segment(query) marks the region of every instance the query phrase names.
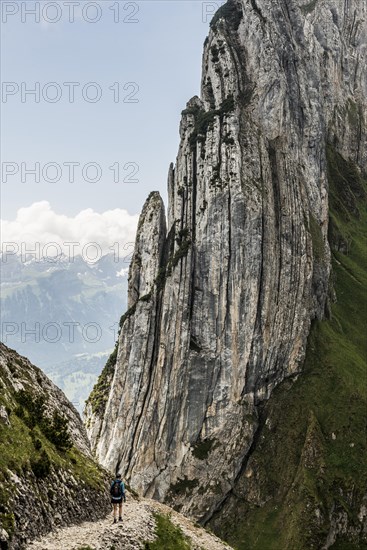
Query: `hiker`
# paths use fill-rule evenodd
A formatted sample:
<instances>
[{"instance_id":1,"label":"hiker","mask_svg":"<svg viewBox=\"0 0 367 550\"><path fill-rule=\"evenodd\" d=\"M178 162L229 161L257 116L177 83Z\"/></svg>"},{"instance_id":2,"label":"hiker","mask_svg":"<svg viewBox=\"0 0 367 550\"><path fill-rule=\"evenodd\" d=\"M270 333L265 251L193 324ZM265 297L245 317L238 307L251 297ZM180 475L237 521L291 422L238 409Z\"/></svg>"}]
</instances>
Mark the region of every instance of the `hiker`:
<instances>
[{"instance_id":1,"label":"hiker","mask_svg":"<svg viewBox=\"0 0 367 550\"><path fill-rule=\"evenodd\" d=\"M119 521L122 521L122 501L126 502L125 486L121 478L123 477L118 473L115 480L112 481L110 489L111 498L111 502L113 506L114 523L118 522L117 521L117 506L119 506Z\"/></svg>"}]
</instances>

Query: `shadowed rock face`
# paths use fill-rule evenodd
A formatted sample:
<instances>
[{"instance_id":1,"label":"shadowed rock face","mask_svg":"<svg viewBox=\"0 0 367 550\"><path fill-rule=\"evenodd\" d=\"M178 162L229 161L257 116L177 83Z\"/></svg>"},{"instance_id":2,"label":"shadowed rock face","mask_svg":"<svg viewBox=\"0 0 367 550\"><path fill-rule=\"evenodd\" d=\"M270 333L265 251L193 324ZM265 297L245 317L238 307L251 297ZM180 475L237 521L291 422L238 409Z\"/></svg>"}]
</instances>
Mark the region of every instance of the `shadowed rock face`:
<instances>
[{"instance_id":1,"label":"shadowed rock face","mask_svg":"<svg viewBox=\"0 0 367 550\"><path fill-rule=\"evenodd\" d=\"M57 527L94 520L104 517L110 508L107 474L93 462L86 431L79 414L60 389L53 384L44 373L23 357L0 342L0 548L16 550L25 548L27 541L48 532ZM66 423L55 422L55 413ZM67 430L68 444L61 437Z\"/></svg>"},{"instance_id":2,"label":"shadowed rock face","mask_svg":"<svg viewBox=\"0 0 367 550\"><path fill-rule=\"evenodd\" d=\"M366 5L359 1L332 0L306 4L298 0L230 0L214 18L204 49L201 99L194 97L183 112L180 128L181 141L176 164L170 167L168 181L169 196L167 232L162 201L157 193L152 194L143 208L130 275L128 314L124 316L116 362L106 406L97 412L90 403L87 409L87 423L96 454L105 467L121 469L133 487L148 496L174 502L184 512L206 521L232 488L251 447L257 427L257 406L283 378L297 375L302 367L311 319L323 317L328 292L330 253L327 240L328 220L328 185L326 169L326 146L328 142L363 169L367 168L366 135L364 117L366 110Z\"/></svg>"}]
</instances>

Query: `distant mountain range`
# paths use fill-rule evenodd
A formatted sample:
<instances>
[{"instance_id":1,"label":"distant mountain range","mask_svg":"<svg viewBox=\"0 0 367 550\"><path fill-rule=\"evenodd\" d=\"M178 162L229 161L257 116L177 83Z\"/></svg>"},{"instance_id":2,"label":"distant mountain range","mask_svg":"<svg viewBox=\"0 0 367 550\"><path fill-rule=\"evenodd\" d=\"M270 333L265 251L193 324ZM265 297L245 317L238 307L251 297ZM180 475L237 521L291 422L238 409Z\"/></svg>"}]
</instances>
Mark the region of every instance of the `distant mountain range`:
<instances>
[{"instance_id":1,"label":"distant mountain range","mask_svg":"<svg viewBox=\"0 0 367 550\"><path fill-rule=\"evenodd\" d=\"M112 253L103 257L96 263L87 263L80 255L71 260L63 255L53 262L46 260L37 261L33 258L26 261L19 256L11 255L1 258L1 338L4 343L30 358L35 363L39 365L66 394L80 411L82 406L115 343L117 337L118 319L126 308L127 282L128 265L125 258L118 261Z\"/></svg>"}]
</instances>

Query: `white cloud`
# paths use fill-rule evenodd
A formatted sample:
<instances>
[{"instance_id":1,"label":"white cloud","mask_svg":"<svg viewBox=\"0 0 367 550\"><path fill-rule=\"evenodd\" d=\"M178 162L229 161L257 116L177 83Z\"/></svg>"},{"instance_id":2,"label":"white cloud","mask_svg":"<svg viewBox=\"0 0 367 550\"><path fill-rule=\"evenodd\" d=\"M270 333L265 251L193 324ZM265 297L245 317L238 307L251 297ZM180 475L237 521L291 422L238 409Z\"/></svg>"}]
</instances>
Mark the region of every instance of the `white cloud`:
<instances>
[{"instance_id":1,"label":"white cloud","mask_svg":"<svg viewBox=\"0 0 367 550\"><path fill-rule=\"evenodd\" d=\"M123 278L127 276L129 272L129 268L122 268L120 271L116 272L116 276L118 277L122 277Z\"/></svg>"},{"instance_id":2,"label":"white cloud","mask_svg":"<svg viewBox=\"0 0 367 550\"><path fill-rule=\"evenodd\" d=\"M134 242L138 219L138 215L132 215L123 209L109 210L101 214L89 209L81 211L74 217L69 217L55 212L48 201L34 202L31 206L18 209L15 221L1 220L1 246L2 252L15 252L22 253L26 250L36 249L40 256L54 256L57 250L61 251L68 256L80 255L87 245L90 245L90 254L94 255L97 248L104 254L111 252L111 247L114 247L114 251L123 250L131 249ZM90 243L95 243L99 246L94 250ZM74 247L66 243L78 243ZM53 247L50 243L57 243Z\"/></svg>"}]
</instances>

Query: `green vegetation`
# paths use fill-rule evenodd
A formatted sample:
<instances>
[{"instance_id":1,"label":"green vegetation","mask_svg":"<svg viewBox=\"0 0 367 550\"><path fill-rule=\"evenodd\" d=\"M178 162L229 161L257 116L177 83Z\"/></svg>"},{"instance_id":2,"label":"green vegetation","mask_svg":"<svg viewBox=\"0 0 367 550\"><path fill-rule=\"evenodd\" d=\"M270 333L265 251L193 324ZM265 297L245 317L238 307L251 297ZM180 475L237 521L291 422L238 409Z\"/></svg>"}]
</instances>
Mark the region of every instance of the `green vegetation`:
<instances>
[{"instance_id":1,"label":"green vegetation","mask_svg":"<svg viewBox=\"0 0 367 550\"><path fill-rule=\"evenodd\" d=\"M15 530L15 518L13 513L6 513L0 512L0 526L4 529L5 529L8 534L11 539L13 535Z\"/></svg>"},{"instance_id":2,"label":"green vegetation","mask_svg":"<svg viewBox=\"0 0 367 550\"><path fill-rule=\"evenodd\" d=\"M177 235L175 240L178 245L178 249L170 256L165 264L159 268L158 274L156 278L155 283L158 291L163 290L167 277L171 275L174 268L178 265L179 261L187 255L192 244L192 241L190 237L190 231L187 227L178 231Z\"/></svg>"},{"instance_id":3,"label":"green vegetation","mask_svg":"<svg viewBox=\"0 0 367 550\"><path fill-rule=\"evenodd\" d=\"M101 416L103 415L107 403L109 392L115 369L117 358L118 345L116 345L100 375L93 389L86 402L86 405L91 405L93 414ZM122 326L123 322L121 317L120 323L120 327Z\"/></svg>"},{"instance_id":4,"label":"green vegetation","mask_svg":"<svg viewBox=\"0 0 367 550\"><path fill-rule=\"evenodd\" d=\"M167 276L171 275L172 271L178 264L181 259L187 255L191 245L191 239L186 238L182 240L179 247L173 255L168 261L166 270Z\"/></svg>"},{"instance_id":5,"label":"green vegetation","mask_svg":"<svg viewBox=\"0 0 367 550\"><path fill-rule=\"evenodd\" d=\"M156 205L160 202L160 198L159 193L155 192L157 191L151 191L149 195L145 202L145 203L144 207L152 203ZM146 212L145 208L142 210L145 214L140 216L137 229L137 234L139 233L144 223L146 223ZM148 218L148 222L152 221L152 217ZM139 258L138 262L141 259Z\"/></svg>"},{"instance_id":6,"label":"green vegetation","mask_svg":"<svg viewBox=\"0 0 367 550\"><path fill-rule=\"evenodd\" d=\"M234 145L235 143L235 142L234 138L228 135L227 135L223 137L223 143L225 143L227 145Z\"/></svg>"},{"instance_id":7,"label":"green vegetation","mask_svg":"<svg viewBox=\"0 0 367 550\"><path fill-rule=\"evenodd\" d=\"M206 135L209 129L212 128L216 117L220 117L220 121L224 119L222 118L235 110L235 102L234 97L231 95L224 99L219 109L214 109L206 111L198 106L193 106L182 111L182 115L193 115L195 119L195 124L194 129L190 137L190 144L193 149L197 142L204 142L206 139Z\"/></svg>"},{"instance_id":8,"label":"green vegetation","mask_svg":"<svg viewBox=\"0 0 367 550\"><path fill-rule=\"evenodd\" d=\"M156 522L156 539L152 542L145 542L144 550L190 550L191 546L180 528L174 525L171 521L169 516L156 513L154 515Z\"/></svg>"},{"instance_id":9,"label":"green vegetation","mask_svg":"<svg viewBox=\"0 0 367 550\"><path fill-rule=\"evenodd\" d=\"M170 496L174 499L175 496L178 496L186 493L190 493L194 488L198 486L198 481L196 478L192 480L189 480L186 475L183 479L179 479L175 484L171 484L169 492Z\"/></svg>"},{"instance_id":10,"label":"green vegetation","mask_svg":"<svg viewBox=\"0 0 367 550\"><path fill-rule=\"evenodd\" d=\"M312 239L313 254L316 262L323 262L325 259L325 247L322 232L320 226L317 221L312 214L310 214L309 227Z\"/></svg>"},{"instance_id":11,"label":"green vegetation","mask_svg":"<svg viewBox=\"0 0 367 550\"><path fill-rule=\"evenodd\" d=\"M214 185L218 183L220 184L221 183L220 178L220 164L218 164L213 167L212 176L210 181L210 185Z\"/></svg>"},{"instance_id":12,"label":"green vegetation","mask_svg":"<svg viewBox=\"0 0 367 550\"><path fill-rule=\"evenodd\" d=\"M30 464L32 470L37 479L42 479L46 477L50 474L51 470L51 462L49 457L47 453L43 450L39 458L37 459L31 459Z\"/></svg>"},{"instance_id":13,"label":"green vegetation","mask_svg":"<svg viewBox=\"0 0 367 550\"><path fill-rule=\"evenodd\" d=\"M111 354L96 383L86 402L86 405L90 404L94 415L103 416L108 399L109 392L116 366L118 349L118 343L116 342L115 348ZM121 316L119 323L119 334L125 322L125 321L135 314L138 302L149 302L152 296L151 292L142 297ZM152 195L156 194L154 191Z\"/></svg>"},{"instance_id":14,"label":"green vegetation","mask_svg":"<svg viewBox=\"0 0 367 550\"><path fill-rule=\"evenodd\" d=\"M199 353L202 351L202 347L201 346L195 338L191 334L190 343L190 349Z\"/></svg>"},{"instance_id":15,"label":"green vegetation","mask_svg":"<svg viewBox=\"0 0 367 550\"><path fill-rule=\"evenodd\" d=\"M224 99L219 110L219 116L223 117L225 115L229 113L234 111L235 107L235 103L233 95L231 95Z\"/></svg>"},{"instance_id":16,"label":"green vegetation","mask_svg":"<svg viewBox=\"0 0 367 550\"><path fill-rule=\"evenodd\" d=\"M147 293L149 294L144 295L138 299L136 303L134 304L121 316L119 324L120 332L126 320L130 318L131 316L135 314L138 302L149 302L152 296L152 292ZM114 366L116 362L116 361L114 357ZM117 346L115 349L117 355Z\"/></svg>"},{"instance_id":17,"label":"green vegetation","mask_svg":"<svg viewBox=\"0 0 367 550\"><path fill-rule=\"evenodd\" d=\"M150 301L151 297L152 297L152 293L150 291L149 293L143 296L138 300L142 302L146 302Z\"/></svg>"},{"instance_id":18,"label":"green vegetation","mask_svg":"<svg viewBox=\"0 0 367 550\"><path fill-rule=\"evenodd\" d=\"M210 49L210 51L212 55L212 61L213 63L217 63L219 60L219 51L217 46L215 45L213 45Z\"/></svg>"},{"instance_id":19,"label":"green vegetation","mask_svg":"<svg viewBox=\"0 0 367 550\"><path fill-rule=\"evenodd\" d=\"M300 6L300 8L303 14L306 15L310 14L315 8L318 0L311 0L311 2L302 6Z\"/></svg>"},{"instance_id":20,"label":"green vegetation","mask_svg":"<svg viewBox=\"0 0 367 550\"><path fill-rule=\"evenodd\" d=\"M165 283L167 275L166 274L166 266L163 266L159 268L157 277L156 278L155 282L157 289L158 292L164 288Z\"/></svg>"},{"instance_id":21,"label":"green vegetation","mask_svg":"<svg viewBox=\"0 0 367 550\"><path fill-rule=\"evenodd\" d=\"M358 536L360 525L357 517L365 491L367 476L365 424L367 406L366 337L366 324L365 291L367 284L367 234L366 177L360 174L354 164L345 160L330 147L328 153L332 231L331 242L333 257L333 281L337 299L332 306L330 320L314 322L309 338L303 374L294 382L285 381L273 393L261 412L261 420L257 443L251 458L251 468L256 474L256 485L260 494L253 496L251 483L243 476L236 490L238 497L226 517L212 520L217 533L238 549L276 550L320 548L325 542L330 526L330 514L345 513L350 527L357 533L337 540L332 549L355 550L366 547ZM347 254L340 251L340 242L348 242ZM260 507L254 503L260 500L264 504Z\"/></svg>"},{"instance_id":22,"label":"green vegetation","mask_svg":"<svg viewBox=\"0 0 367 550\"><path fill-rule=\"evenodd\" d=\"M365 202L367 194L364 187L361 183L362 177L359 173L354 164L344 159L333 148L329 147L327 151L330 180L329 198L330 206L329 241L334 249L338 252L344 252L344 263L349 261L351 247L358 248L360 254L363 254L363 235L359 238L358 233L359 226L362 222L358 223L364 210L358 207L358 203Z\"/></svg>"},{"instance_id":23,"label":"green vegetation","mask_svg":"<svg viewBox=\"0 0 367 550\"><path fill-rule=\"evenodd\" d=\"M49 407L46 395L34 392L34 382L28 367L14 361L11 366L16 368L17 376L25 389L16 393L9 380L9 376L4 369L0 367L1 388L0 397L0 404L6 408L10 422L10 426L0 423L0 524L12 538L15 527L15 519L9 502L14 490L14 480L11 473L16 474L36 494L45 499L53 490L44 493L45 484L38 485L37 481L50 479L50 484L61 471L67 471L82 484L98 490L104 490L104 475L92 460L88 458L72 445L68 428L68 420L56 411L51 414L47 413Z\"/></svg>"},{"instance_id":24,"label":"green vegetation","mask_svg":"<svg viewBox=\"0 0 367 550\"><path fill-rule=\"evenodd\" d=\"M14 412L19 410L19 405L17 401L20 392L13 396L3 393L0 397L0 404L6 405L11 411L10 419L11 425L7 426L0 424L0 480L2 487L0 494L0 507L7 502L10 492L6 489L8 480L7 470L11 470L21 477L27 471L32 470L36 477L43 478L53 471L57 471L61 468L70 469L74 475L96 489L103 487L103 478L101 472L92 460L88 459L75 448L71 446L66 419L58 415L62 420L61 424L54 423L55 415L53 415L51 420L45 422L44 416L39 415L37 423L29 422L31 413L24 407L24 416L20 417ZM28 389L20 400L27 403L31 394ZM39 395L32 400L37 403Z\"/></svg>"},{"instance_id":25,"label":"green vegetation","mask_svg":"<svg viewBox=\"0 0 367 550\"><path fill-rule=\"evenodd\" d=\"M137 304L136 303L128 309L121 317L120 319L119 326L120 330L121 330L126 320L132 316L135 313ZM117 351L116 352L117 354Z\"/></svg>"},{"instance_id":26,"label":"green vegetation","mask_svg":"<svg viewBox=\"0 0 367 550\"><path fill-rule=\"evenodd\" d=\"M357 545L349 541L344 537L340 537L332 546L332 550L367 550L367 543L365 543L361 542Z\"/></svg>"},{"instance_id":27,"label":"green vegetation","mask_svg":"<svg viewBox=\"0 0 367 550\"><path fill-rule=\"evenodd\" d=\"M180 245L184 240L188 240L189 238L190 232L188 227L186 227L178 231L178 235L176 238L176 242Z\"/></svg>"},{"instance_id":28,"label":"green vegetation","mask_svg":"<svg viewBox=\"0 0 367 550\"><path fill-rule=\"evenodd\" d=\"M231 0L228 0L224 5L219 8L213 17L210 23L210 26L213 30L219 24L220 19L224 19L230 26L237 30L243 16L242 12L238 5Z\"/></svg>"},{"instance_id":29,"label":"green vegetation","mask_svg":"<svg viewBox=\"0 0 367 550\"><path fill-rule=\"evenodd\" d=\"M223 55L225 52L225 46L223 45L223 41L218 41L219 49L218 47L215 43L212 47L211 45L210 51L212 55L212 62L215 63L219 62L220 58L220 55Z\"/></svg>"},{"instance_id":30,"label":"green vegetation","mask_svg":"<svg viewBox=\"0 0 367 550\"><path fill-rule=\"evenodd\" d=\"M207 459L210 453L215 447L216 440L214 439L207 439L203 440L200 440L196 442L193 446L193 448L192 453L194 457L200 460L204 460Z\"/></svg>"},{"instance_id":31,"label":"green vegetation","mask_svg":"<svg viewBox=\"0 0 367 550\"><path fill-rule=\"evenodd\" d=\"M31 393L22 389L15 397L19 405L14 411L16 415L23 419L24 422L32 431L37 425L49 441L53 443L58 450L63 451L72 448L72 443L68 429L68 422L66 418L61 415L55 410L51 419L45 414L46 404L46 400L44 396L35 396ZM41 441L37 439L33 444L38 451L42 446Z\"/></svg>"},{"instance_id":32,"label":"green vegetation","mask_svg":"<svg viewBox=\"0 0 367 550\"><path fill-rule=\"evenodd\" d=\"M95 414L101 417L104 413L108 399L109 392L115 370L118 350L118 343L116 343L115 347L101 373L86 402L86 405L91 405L93 414ZM140 302L149 302L152 297L152 292L150 292L138 299L138 301L129 308L121 317L119 323L119 335L126 320L133 316L135 314L137 305ZM161 289L166 277L166 271L164 267L160 271L156 280L158 290ZM181 252L177 251L177 254L184 254L183 249ZM179 259L175 258L176 263L177 265ZM156 192L150 194L156 196Z\"/></svg>"},{"instance_id":33,"label":"green vegetation","mask_svg":"<svg viewBox=\"0 0 367 550\"><path fill-rule=\"evenodd\" d=\"M349 122L350 123L352 127L357 128L359 124L359 116L360 116L358 104L349 98L347 105L347 110Z\"/></svg>"}]
</instances>

